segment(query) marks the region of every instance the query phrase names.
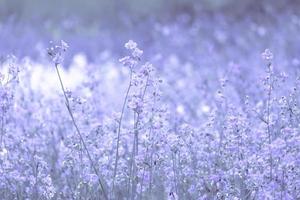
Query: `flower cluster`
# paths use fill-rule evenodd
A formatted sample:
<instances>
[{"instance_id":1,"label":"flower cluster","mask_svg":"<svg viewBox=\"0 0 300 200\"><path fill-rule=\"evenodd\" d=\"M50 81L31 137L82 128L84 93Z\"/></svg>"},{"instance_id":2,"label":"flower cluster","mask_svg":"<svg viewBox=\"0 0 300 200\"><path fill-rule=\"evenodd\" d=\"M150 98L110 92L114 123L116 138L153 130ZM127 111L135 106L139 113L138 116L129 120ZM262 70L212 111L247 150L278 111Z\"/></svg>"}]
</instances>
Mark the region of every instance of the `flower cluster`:
<instances>
[{"instance_id":1,"label":"flower cluster","mask_svg":"<svg viewBox=\"0 0 300 200\"><path fill-rule=\"evenodd\" d=\"M56 65L61 64L63 62L65 53L66 51L69 47L67 43L62 40L61 39L60 45L57 45L53 46L52 47L52 42L50 43L51 45L47 50L48 54L52 60Z\"/></svg>"},{"instance_id":2,"label":"flower cluster","mask_svg":"<svg viewBox=\"0 0 300 200\"><path fill-rule=\"evenodd\" d=\"M125 44L125 48L129 50L131 53L131 55L130 56L126 56L120 59L119 61L125 66L127 66L131 68L135 66L141 58L143 51L138 48L136 43L131 40L130 40Z\"/></svg>"}]
</instances>

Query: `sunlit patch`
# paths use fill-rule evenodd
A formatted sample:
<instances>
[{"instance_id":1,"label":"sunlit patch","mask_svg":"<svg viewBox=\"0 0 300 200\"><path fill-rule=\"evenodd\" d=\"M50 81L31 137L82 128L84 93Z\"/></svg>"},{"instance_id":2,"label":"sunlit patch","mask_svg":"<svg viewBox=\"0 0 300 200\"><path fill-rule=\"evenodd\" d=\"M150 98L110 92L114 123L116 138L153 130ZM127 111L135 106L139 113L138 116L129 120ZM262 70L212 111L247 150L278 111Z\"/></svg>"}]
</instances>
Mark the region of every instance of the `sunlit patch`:
<instances>
[{"instance_id":1,"label":"sunlit patch","mask_svg":"<svg viewBox=\"0 0 300 200\"><path fill-rule=\"evenodd\" d=\"M202 112L205 113L209 113L211 110L209 106L207 105L203 105L201 108Z\"/></svg>"},{"instance_id":2,"label":"sunlit patch","mask_svg":"<svg viewBox=\"0 0 300 200\"><path fill-rule=\"evenodd\" d=\"M181 115L183 115L185 113L185 109L183 105L179 104L181 105L177 105L176 110L177 113Z\"/></svg>"},{"instance_id":3,"label":"sunlit patch","mask_svg":"<svg viewBox=\"0 0 300 200\"><path fill-rule=\"evenodd\" d=\"M115 65L110 64L108 68L106 76L109 81L112 81L118 79L119 77L120 70L119 70L115 67L113 66Z\"/></svg>"},{"instance_id":4,"label":"sunlit patch","mask_svg":"<svg viewBox=\"0 0 300 200\"><path fill-rule=\"evenodd\" d=\"M60 90L59 80L54 66L50 65L46 66L35 62L31 62L26 65L30 65L31 73L30 79L31 87L34 91L38 91L48 96L54 93L58 90ZM64 81L65 87L70 89L74 89L81 84L86 80L86 75L84 66L88 63L86 63L83 55L77 55L69 69L66 69L61 66L59 67L60 73Z\"/></svg>"},{"instance_id":5,"label":"sunlit patch","mask_svg":"<svg viewBox=\"0 0 300 200\"><path fill-rule=\"evenodd\" d=\"M186 81L182 79L181 79L176 82L176 86L181 89L185 88L186 84Z\"/></svg>"},{"instance_id":6,"label":"sunlit patch","mask_svg":"<svg viewBox=\"0 0 300 200\"><path fill-rule=\"evenodd\" d=\"M87 64L87 59L85 54L83 53L78 53L74 55L73 60L73 64L78 67L81 68L85 67Z\"/></svg>"},{"instance_id":7,"label":"sunlit patch","mask_svg":"<svg viewBox=\"0 0 300 200\"><path fill-rule=\"evenodd\" d=\"M0 160L6 160L8 155L8 150L5 148L1 148L0 151Z\"/></svg>"}]
</instances>

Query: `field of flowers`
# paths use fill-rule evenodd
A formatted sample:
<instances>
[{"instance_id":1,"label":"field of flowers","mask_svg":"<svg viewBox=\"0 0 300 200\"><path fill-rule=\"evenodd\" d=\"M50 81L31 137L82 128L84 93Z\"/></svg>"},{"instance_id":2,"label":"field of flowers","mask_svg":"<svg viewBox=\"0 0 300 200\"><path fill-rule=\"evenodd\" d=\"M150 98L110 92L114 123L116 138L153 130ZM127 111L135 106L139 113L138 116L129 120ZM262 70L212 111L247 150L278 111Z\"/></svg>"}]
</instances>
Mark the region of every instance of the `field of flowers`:
<instances>
[{"instance_id":1,"label":"field of flowers","mask_svg":"<svg viewBox=\"0 0 300 200\"><path fill-rule=\"evenodd\" d=\"M178 12L172 20L160 21L150 17L141 22L132 22L128 19L123 27L95 31L96 27L90 27L83 31L70 19L61 23L61 30L51 28L51 22L47 23L43 34L33 24L24 25L11 18L0 23L0 200L43 200L54 199L95 200L285 200L300 200L300 26L299 3L283 9L282 4L272 5L266 1L259 9L254 7L252 12L231 14L206 11L192 14L185 10Z\"/></svg>"}]
</instances>

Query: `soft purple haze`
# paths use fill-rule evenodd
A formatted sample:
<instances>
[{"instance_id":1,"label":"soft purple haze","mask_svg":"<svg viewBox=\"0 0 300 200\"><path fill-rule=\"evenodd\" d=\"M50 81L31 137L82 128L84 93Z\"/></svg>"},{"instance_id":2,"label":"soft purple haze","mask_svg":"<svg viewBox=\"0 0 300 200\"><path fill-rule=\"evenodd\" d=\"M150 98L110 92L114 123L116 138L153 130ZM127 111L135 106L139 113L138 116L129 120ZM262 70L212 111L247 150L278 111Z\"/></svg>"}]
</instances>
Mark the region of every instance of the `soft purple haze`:
<instances>
[{"instance_id":1,"label":"soft purple haze","mask_svg":"<svg viewBox=\"0 0 300 200\"><path fill-rule=\"evenodd\" d=\"M247 7L251 11L230 13L228 9L213 11L197 7L192 15L190 9L170 15L151 16L148 12L147 17L141 14L136 19L124 11L121 25L93 25L85 27L82 23L78 28L73 17L65 18L72 21L70 30L64 25L51 27L51 21L44 24L41 30L32 23L22 21L16 22L13 18L2 18L0 25L0 180L0 199L62 199L90 200L94 199L163 200L296 200L300 198L300 19L298 2L285 7L280 3L272 5L268 0ZM164 16L175 17L164 21ZM193 5L193 1L188 1L187 5Z\"/></svg>"}]
</instances>

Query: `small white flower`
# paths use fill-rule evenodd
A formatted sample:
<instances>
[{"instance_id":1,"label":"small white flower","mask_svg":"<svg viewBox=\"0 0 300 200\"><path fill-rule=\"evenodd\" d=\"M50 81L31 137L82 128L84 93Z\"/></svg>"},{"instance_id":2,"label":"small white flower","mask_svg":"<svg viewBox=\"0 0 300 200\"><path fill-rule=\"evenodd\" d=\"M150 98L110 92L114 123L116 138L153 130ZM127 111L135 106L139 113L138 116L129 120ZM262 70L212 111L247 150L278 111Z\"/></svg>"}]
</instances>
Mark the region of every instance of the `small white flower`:
<instances>
[{"instance_id":1,"label":"small white flower","mask_svg":"<svg viewBox=\"0 0 300 200\"><path fill-rule=\"evenodd\" d=\"M136 58L140 58L142 56L143 52L143 51L137 48L135 48L132 53L132 56Z\"/></svg>"},{"instance_id":2,"label":"small white flower","mask_svg":"<svg viewBox=\"0 0 300 200\"><path fill-rule=\"evenodd\" d=\"M125 44L125 48L131 50L135 49L136 47L137 49L137 43L133 42L135 41L130 40Z\"/></svg>"},{"instance_id":3,"label":"small white flower","mask_svg":"<svg viewBox=\"0 0 300 200\"><path fill-rule=\"evenodd\" d=\"M61 47L63 51L66 51L69 47L69 46L65 41L61 40Z\"/></svg>"},{"instance_id":4,"label":"small white flower","mask_svg":"<svg viewBox=\"0 0 300 200\"><path fill-rule=\"evenodd\" d=\"M269 50L271 49L265 49L265 51L261 54L263 59L267 61L269 61L273 59L273 53Z\"/></svg>"}]
</instances>

